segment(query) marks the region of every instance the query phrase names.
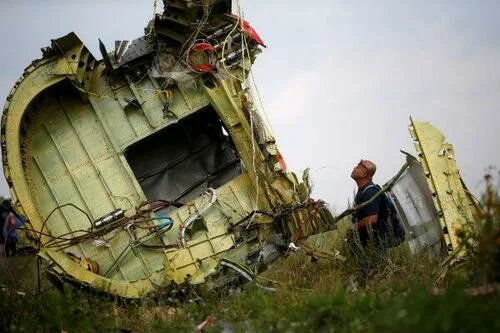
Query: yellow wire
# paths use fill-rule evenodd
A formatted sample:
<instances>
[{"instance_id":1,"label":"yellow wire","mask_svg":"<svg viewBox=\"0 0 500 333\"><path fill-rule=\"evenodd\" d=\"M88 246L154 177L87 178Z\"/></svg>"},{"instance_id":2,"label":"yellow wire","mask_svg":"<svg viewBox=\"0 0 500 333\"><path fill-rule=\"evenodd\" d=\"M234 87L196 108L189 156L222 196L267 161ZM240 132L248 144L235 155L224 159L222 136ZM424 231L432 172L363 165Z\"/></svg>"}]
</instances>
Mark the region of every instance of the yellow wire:
<instances>
[{"instance_id":1,"label":"yellow wire","mask_svg":"<svg viewBox=\"0 0 500 333\"><path fill-rule=\"evenodd\" d=\"M252 81L253 88L254 88L258 98L260 107L264 116L266 123L267 126L271 133L270 134L274 136L274 131L264 106L263 100L259 89L256 83L255 76L252 67L250 67L249 70L249 75ZM248 48L248 43L247 45L245 41L246 51L247 49L247 54L251 54Z\"/></svg>"},{"instance_id":2,"label":"yellow wire","mask_svg":"<svg viewBox=\"0 0 500 333\"><path fill-rule=\"evenodd\" d=\"M236 29L237 27L241 25L241 18L240 11L239 2L240 1L236 0L238 11L238 18L234 26L231 31L227 34L222 46L222 60L221 62L224 69L229 76L238 81L243 82L243 79L239 78L231 73L230 72L227 68L224 60L225 58L225 48L230 37Z\"/></svg>"},{"instance_id":3,"label":"yellow wire","mask_svg":"<svg viewBox=\"0 0 500 333\"><path fill-rule=\"evenodd\" d=\"M255 182L256 194L254 211L259 205L260 188L259 183L259 177L256 164L257 164L256 157L256 142L254 130L253 107L249 109L251 137L252 145L252 167L256 177ZM232 76L242 83L246 83L245 76L245 50L249 60L250 58L250 52L247 44L245 36L243 36L243 32L241 32L242 54L242 78L240 79L228 72L224 62L223 63L224 68L228 74ZM236 0L237 7L238 13L238 20L237 25L241 25L241 9L238 0ZM236 28L236 25L230 33L226 36L226 40L223 45L223 53L224 51L224 47L228 38ZM255 214L253 214L247 226L250 226L255 218ZM222 57L224 60L224 52ZM251 101L253 105L253 97Z\"/></svg>"},{"instance_id":4,"label":"yellow wire","mask_svg":"<svg viewBox=\"0 0 500 333\"><path fill-rule=\"evenodd\" d=\"M163 93L165 94L168 100L171 100L172 96L172 92L166 89L164 90L159 89L155 89L137 88L138 87L134 88L137 90L146 91L150 91L154 92L154 93L147 97L143 99L142 103L144 103L158 96ZM71 84L78 90L84 93L89 95L94 96L97 98L108 98L113 99L116 97L103 94L96 93L89 91L77 86L70 78Z\"/></svg>"},{"instance_id":5,"label":"yellow wire","mask_svg":"<svg viewBox=\"0 0 500 333\"><path fill-rule=\"evenodd\" d=\"M242 67L241 65L242 71L242 78L245 79L246 79L245 66L245 51L247 51L247 54L250 60L250 54L246 40L246 39L242 31L240 32L241 36L241 41L242 41L241 45L242 59ZM241 10L239 4L239 2L237 2L238 8L238 12L241 22ZM241 30L241 25L240 28Z\"/></svg>"},{"instance_id":6,"label":"yellow wire","mask_svg":"<svg viewBox=\"0 0 500 333\"><path fill-rule=\"evenodd\" d=\"M270 131L272 136L274 136L274 129L273 129L267 113L265 109L261 93L256 83L255 76L253 72L251 65L249 69L249 74L251 78L253 87L254 88L258 98L260 107L264 116L267 126ZM239 0L235 0L237 7L238 15L238 19L237 23L226 37L223 44L222 53L222 59L224 59L225 47L227 43L229 37L234 31L238 25L241 25L241 9L240 5ZM246 42L246 38L242 38L242 44L248 55L250 58L250 51ZM235 76L229 72L225 65L225 62L222 62L224 68L227 73L232 77L236 79L241 82L244 80ZM245 60L244 51L242 53L242 61L243 77L245 77L244 58Z\"/></svg>"},{"instance_id":7,"label":"yellow wire","mask_svg":"<svg viewBox=\"0 0 500 333\"><path fill-rule=\"evenodd\" d=\"M262 112L265 118L266 124L269 129L270 130L272 135L274 136L274 129L273 129L264 105L262 97L259 89L256 83L255 76L253 70L250 70L250 78L251 76L253 86L257 94L257 95Z\"/></svg>"}]
</instances>

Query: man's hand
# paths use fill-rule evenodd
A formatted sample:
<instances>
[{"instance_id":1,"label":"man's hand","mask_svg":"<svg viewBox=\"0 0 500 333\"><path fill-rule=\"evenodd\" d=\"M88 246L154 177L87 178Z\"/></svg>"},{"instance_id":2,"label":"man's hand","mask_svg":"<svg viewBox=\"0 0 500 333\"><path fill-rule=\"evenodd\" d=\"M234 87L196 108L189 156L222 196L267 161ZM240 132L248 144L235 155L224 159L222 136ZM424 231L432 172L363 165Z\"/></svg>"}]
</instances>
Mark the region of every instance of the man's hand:
<instances>
[{"instance_id":1,"label":"man's hand","mask_svg":"<svg viewBox=\"0 0 500 333\"><path fill-rule=\"evenodd\" d=\"M377 222L378 218L378 215L371 215L364 218L355 224L354 223L355 228L359 230L360 229L365 228L369 225L371 225Z\"/></svg>"}]
</instances>

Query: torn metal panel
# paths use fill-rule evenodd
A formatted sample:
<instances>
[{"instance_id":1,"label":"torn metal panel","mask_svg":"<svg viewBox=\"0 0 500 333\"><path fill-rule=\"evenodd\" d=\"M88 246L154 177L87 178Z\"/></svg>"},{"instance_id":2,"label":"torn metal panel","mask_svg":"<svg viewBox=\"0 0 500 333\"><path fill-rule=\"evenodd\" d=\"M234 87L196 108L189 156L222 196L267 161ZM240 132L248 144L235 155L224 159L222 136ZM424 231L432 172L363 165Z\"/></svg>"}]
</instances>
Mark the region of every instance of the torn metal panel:
<instances>
[{"instance_id":1,"label":"torn metal panel","mask_svg":"<svg viewBox=\"0 0 500 333\"><path fill-rule=\"evenodd\" d=\"M419 161L414 157L406 153L407 161L396 175L384 185L382 189L369 200L357 206L349 208L334 218L335 223L372 202L381 195L389 194L397 209L406 233L406 239L413 254L425 250L436 257L441 259L449 254L463 254L460 250L458 233L463 227L465 223L473 223L477 221L479 216L479 211L473 198L460 177L454 158L452 145L446 143L442 134L428 123L411 120L410 131L419 155Z\"/></svg>"},{"instance_id":2,"label":"torn metal panel","mask_svg":"<svg viewBox=\"0 0 500 333\"><path fill-rule=\"evenodd\" d=\"M161 198L174 201L185 201L194 199L210 188L218 188L243 172L241 162L229 136L223 135L223 126L219 118L213 109L206 108L175 123L127 148L125 155L136 177L149 200Z\"/></svg>"},{"instance_id":3,"label":"torn metal panel","mask_svg":"<svg viewBox=\"0 0 500 333\"><path fill-rule=\"evenodd\" d=\"M146 41L144 37L141 37L131 41L115 41L115 50L114 54L115 60L118 66L122 66L134 60L152 53L154 50L152 46Z\"/></svg>"},{"instance_id":4,"label":"torn metal panel","mask_svg":"<svg viewBox=\"0 0 500 333\"><path fill-rule=\"evenodd\" d=\"M101 42L102 60L96 60L74 33L55 40L43 52L44 57L28 67L8 98L2 120L2 147L4 172L17 210L28 219L27 225L49 272L76 285L82 285L121 297L136 298L202 283L218 287L239 279L242 272L251 276L285 253L290 242L300 242L312 234L332 229L332 217L324 202L312 200L306 174L301 181L287 169L276 143L254 105L245 80L263 42L248 23L230 13L230 1L210 0L199 3L178 0L166 2L165 11L154 18L145 29L146 35L133 42L118 42L114 53L109 53Z\"/></svg>"},{"instance_id":5,"label":"torn metal panel","mask_svg":"<svg viewBox=\"0 0 500 333\"><path fill-rule=\"evenodd\" d=\"M421 165L413 156L407 154L407 160L408 166L405 170L392 186L389 192L398 212L406 232L406 239L412 253L416 253L423 250L427 250L437 257L442 258L448 254L444 240L443 232L441 230L439 217Z\"/></svg>"},{"instance_id":6,"label":"torn metal panel","mask_svg":"<svg viewBox=\"0 0 500 333\"><path fill-rule=\"evenodd\" d=\"M437 129L427 122L423 122L411 119L409 128L411 136L415 142L415 146L430 189L433 196L434 204L438 211L442 228L445 238L447 246L450 251L458 248L459 240L456 233L462 228L465 223L476 221L478 216L478 209L462 180L455 159L455 154L452 145L446 142L445 138Z\"/></svg>"}]
</instances>

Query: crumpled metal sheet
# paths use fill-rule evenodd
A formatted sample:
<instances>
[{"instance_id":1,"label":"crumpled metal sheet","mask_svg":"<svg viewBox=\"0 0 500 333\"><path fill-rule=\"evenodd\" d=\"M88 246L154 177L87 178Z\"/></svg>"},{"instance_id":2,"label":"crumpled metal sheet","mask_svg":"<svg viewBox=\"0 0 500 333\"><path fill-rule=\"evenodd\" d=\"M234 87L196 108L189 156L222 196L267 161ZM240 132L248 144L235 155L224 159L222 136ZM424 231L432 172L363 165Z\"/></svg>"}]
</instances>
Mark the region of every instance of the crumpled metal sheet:
<instances>
[{"instance_id":1,"label":"crumpled metal sheet","mask_svg":"<svg viewBox=\"0 0 500 333\"><path fill-rule=\"evenodd\" d=\"M37 244L41 244L40 255L51 273L71 283L122 297L135 298L187 284L203 283L209 275L213 286L221 286L243 273L266 269L256 258L267 264L286 251L286 244L303 240L312 234L333 229L333 219L324 202L311 199L306 176L301 183L288 171L274 140L254 107L242 73L247 73L258 50L251 48L250 59L242 56L227 69L215 68L223 73L204 74L188 69L191 75L180 75L168 60L164 65L177 73L157 79L151 74L153 65L146 62L165 52L165 46L180 65L183 44L203 16L213 16L205 33L212 33L220 24L238 27L236 19L224 15L230 12L230 3L223 0L208 0L200 7L189 1L176 2L180 7L167 6L164 15L157 15L148 27L149 37L156 37L151 58L144 48L127 58L127 50L119 45L117 55L125 66L119 66L100 43L104 60L96 60L74 33L54 41L52 47L44 51L45 58L29 66L8 97L2 123L2 152L4 171L17 211L28 218ZM95 221L118 209L126 215L109 229L94 230ZM168 217L155 214L167 206L166 201L181 198L183 206L169 212ZM99 265L100 274L87 270L74 260L75 256ZM166 205L155 206L145 199L159 199ZM172 19L186 22L184 28L170 24ZM188 124L191 115L202 116L193 124ZM237 268L231 273L221 260ZM172 229L162 225L166 220L171 221ZM214 117L203 114L212 107ZM281 238L281 243L271 239L273 235ZM214 187L206 194L202 194L208 186Z\"/></svg>"},{"instance_id":2,"label":"crumpled metal sheet","mask_svg":"<svg viewBox=\"0 0 500 333\"><path fill-rule=\"evenodd\" d=\"M433 196L433 200L438 212L445 239L449 250L454 250L458 248L460 240L457 235L462 228L464 224L477 220L478 214L478 208L474 202L470 193L465 186L456 163L454 150L452 145L446 142L445 138L441 132L429 123L415 120L412 119L409 127L410 133L415 142L416 149L419 154L419 159L426 177L428 185Z\"/></svg>"},{"instance_id":3,"label":"crumpled metal sheet","mask_svg":"<svg viewBox=\"0 0 500 333\"><path fill-rule=\"evenodd\" d=\"M416 253L422 250L428 250L436 256L441 257L447 254L444 242L444 237L440 225L438 213L434 205L431 192L428 187L422 167L416 158L407 154L408 167L397 180L392 187L390 191L391 198L395 204L407 234L407 241L412 253Z\"/></svg>"},{"instance_id":4,"label":"crumpled metal sheet","mask_svg":"<svg viewBox=\"0 0 500 333\"><path fill-rule=\"evenodd\" d=\"M115 41L115 59L119 67L126 64L141 57L149 54L155 51L145 39L144 37L141 37L131 41Z\"/></svg>"}]
</instances>

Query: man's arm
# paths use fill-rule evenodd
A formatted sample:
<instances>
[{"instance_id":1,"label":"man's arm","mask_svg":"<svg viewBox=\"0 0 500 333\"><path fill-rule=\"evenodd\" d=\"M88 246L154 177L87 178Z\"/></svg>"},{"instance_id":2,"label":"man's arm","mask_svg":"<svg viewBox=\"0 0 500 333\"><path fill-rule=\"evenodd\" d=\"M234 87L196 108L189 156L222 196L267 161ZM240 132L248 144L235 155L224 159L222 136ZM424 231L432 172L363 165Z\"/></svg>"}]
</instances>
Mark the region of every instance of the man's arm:
<instances>
[{"instance_id":1,"label":"man's arm","mask_svg":"<svg viewBox=\"0 0 500 333\"><path fill-rule=\"evenodd\" d=\"M355 228L360 229L365 228L369 225L376 223L378 220L379 209L380 203L381 198L379 197L373 202L363 208L359 212L359 220L355 224ZM360 199L360 204L369 201L372 197L378 193L378 188L374 187L367 189Z\"/></svg>"},{"instance_id":2,"label":"man's arm","mask_svg":"<svg viewBox=\"0 0 500 333\"><path fill-rule=\"evenodd\" d=\"M368 225L376 223L378 219L378 214L374 214L376 215L371 215L363 218L358 222L355 224L354 225L356 229L359 229L367 227Z\"/></svg>"}]
</instances>

